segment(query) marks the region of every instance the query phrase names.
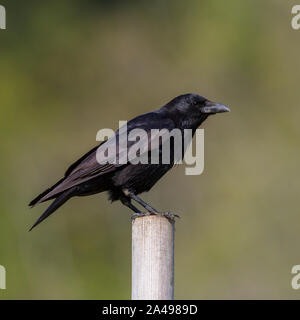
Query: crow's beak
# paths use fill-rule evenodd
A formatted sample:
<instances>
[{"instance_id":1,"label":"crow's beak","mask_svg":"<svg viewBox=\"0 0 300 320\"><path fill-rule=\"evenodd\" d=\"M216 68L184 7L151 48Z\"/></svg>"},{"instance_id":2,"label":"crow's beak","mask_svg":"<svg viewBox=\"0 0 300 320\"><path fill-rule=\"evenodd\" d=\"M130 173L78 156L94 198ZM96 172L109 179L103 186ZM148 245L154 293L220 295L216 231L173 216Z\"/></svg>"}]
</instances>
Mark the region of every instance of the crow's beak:
<instances>
[{"instance_id":1,"label":"crow's beak","mask_svg":"<svg viewBox=\"0 0 300 320\"><path fill-rule=\"evenodd\" d=\"M202 113L213 114L217 113L230 112L230 109L226 106L222 104L217 103L209 101L207 101L204 108L203 106L201 110Z\"/></svg>"}]
</instances>

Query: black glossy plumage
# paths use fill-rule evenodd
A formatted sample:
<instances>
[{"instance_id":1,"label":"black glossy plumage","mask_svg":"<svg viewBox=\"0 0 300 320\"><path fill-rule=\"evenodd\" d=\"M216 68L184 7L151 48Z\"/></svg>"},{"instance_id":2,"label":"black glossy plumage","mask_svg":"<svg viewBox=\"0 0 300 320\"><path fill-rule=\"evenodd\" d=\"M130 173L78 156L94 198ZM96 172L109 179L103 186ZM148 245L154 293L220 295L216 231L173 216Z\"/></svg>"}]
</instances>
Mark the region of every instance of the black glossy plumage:
<instances>
[{"instance_id":1,"label":"black glossy plumage","mask_svg":"<svg viewBox=\"0 0 300 320\"><path fill-rule=\"evenodd\" d=\"M169 164L130 164L118 165L108 164L102 165L97 162L96 155L98 146L96 146L68 168L64 177L53 186L42 193L29 203L30 207L51 199L55 199L43 214L36 222L30 230L41 222L72 197L77 196L85 196L105 191L109 191L109 196L112 201L119 200L136 212L136 208L131 203L131 199L124 192L125 189L136 195L150 190L159 179L173 167L173 161ZM171 130L176 127L181 130L186 129L192 129L193 133L207 117L212 114L229 111L225 106L213 103L205 98L201 96L193 94L186 94L175 98L159 109L139 116L133 119L127 123L128 131L137 128L143 129L148 133L153 129L166 129Z\"/></svg>"}]
</instances>

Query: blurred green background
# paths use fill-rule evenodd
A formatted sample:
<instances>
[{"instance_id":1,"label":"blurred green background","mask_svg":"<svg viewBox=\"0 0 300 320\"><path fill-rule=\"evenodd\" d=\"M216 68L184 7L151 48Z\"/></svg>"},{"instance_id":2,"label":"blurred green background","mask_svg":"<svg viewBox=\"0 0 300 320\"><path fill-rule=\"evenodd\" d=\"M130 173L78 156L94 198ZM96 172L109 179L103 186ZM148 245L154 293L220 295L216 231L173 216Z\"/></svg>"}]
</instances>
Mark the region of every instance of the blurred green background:
<instances>
[{"instance_id":1,"label":"blurred green background","mask_svg":"<svg viewBox=\"0 0 300 320\"><path fill-rule=\"evenodd\" d=\"M0 30L0 128L1 132L0 193L0 263L7 269L7 290L0 290L0 299L130 299L131 267L131 235L130 212L119 203L110 204L105 194L73 199L31 233L27 230L48 205L44 203L33 209L26 207L30 200L61 177L68 165L96 144L96 132L102 128L117 128L119 120L127 120L158 107L180 93L194 92L230 106L232 113L210 118L205 124L205 172L200 176L185 176L183 166L179 166L164 177L144 198L162 210L170 210L183 216L176 224L175 293L176 299L300 298L300 292L291 288L291 267L300 263L299 164L300 32L291 28L291 9L295 1L268 0L138 1L78 1L23 1L1 0L7 11L7 30Z\"/></svg>"}]
</instances>

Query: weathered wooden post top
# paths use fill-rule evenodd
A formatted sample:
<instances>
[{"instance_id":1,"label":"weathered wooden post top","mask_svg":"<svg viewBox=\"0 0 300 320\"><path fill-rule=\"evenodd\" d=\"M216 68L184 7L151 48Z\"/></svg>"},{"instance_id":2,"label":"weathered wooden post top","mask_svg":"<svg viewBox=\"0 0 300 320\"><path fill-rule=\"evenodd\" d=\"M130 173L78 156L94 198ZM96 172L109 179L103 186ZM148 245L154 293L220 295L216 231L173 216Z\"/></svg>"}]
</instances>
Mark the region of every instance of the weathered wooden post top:
<instances>
[{"instance_id":1,"label":"weathered wooden post top","mask_svg":"<svg viewBox=\"0 0 300 320\"><path fill-rule=\"evenodd\" d=\"M132 300L169 300L174 299L174 243L175 221L159 215L151 215L136 218L132 222Z\"/></svg>"}]
</instances>

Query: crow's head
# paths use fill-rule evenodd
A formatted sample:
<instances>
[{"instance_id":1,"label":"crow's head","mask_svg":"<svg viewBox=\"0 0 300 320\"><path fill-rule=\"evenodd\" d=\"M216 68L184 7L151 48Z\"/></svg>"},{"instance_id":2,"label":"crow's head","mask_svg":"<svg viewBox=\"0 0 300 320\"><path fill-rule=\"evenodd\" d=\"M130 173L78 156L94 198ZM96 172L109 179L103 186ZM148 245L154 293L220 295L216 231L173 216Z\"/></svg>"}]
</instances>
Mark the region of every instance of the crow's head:
<instances>
[{"instance_id":1,"label":"crow's head","mask_svg":"<svg viewBox=\"0 0 300 320\"><path fill-rule=\"evenodd\" d=\"M229 112L230 110L228 107L222 104L213 102L209 100L202 96L195 94L185 94L176 97L160 109L166 113L175 120L178 125L185 128L194 128L199 126L209 115L213 115L217 113Z\"/></svg>"}]
</instances>

